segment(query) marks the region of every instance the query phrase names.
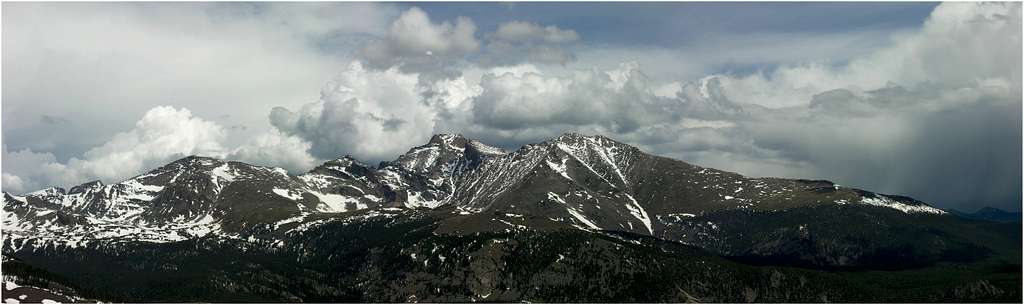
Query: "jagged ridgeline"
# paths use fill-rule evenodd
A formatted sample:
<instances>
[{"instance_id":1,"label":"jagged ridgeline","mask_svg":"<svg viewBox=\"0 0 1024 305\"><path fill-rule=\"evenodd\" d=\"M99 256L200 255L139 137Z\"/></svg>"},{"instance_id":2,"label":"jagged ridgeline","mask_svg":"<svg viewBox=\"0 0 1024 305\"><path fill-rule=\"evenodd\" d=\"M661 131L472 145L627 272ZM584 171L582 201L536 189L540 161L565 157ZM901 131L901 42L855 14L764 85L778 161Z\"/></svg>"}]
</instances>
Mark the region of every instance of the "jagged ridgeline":
<instances>
[{"instance_id":1,"label":"jagged ridgeline","mask_svg":"<svg viewBox=\"0 0 1024 305\"><path fill-rule=\"evenodd\" d=\"M455 135L438 135L394 160L371 167L347 156L327 162L297 177L281 169L202 157L187 157L122 182L106 185L96 180L66 190L56 187L21 195L3 194L3 244L5 289L34 289L63 296L69 301L199 302L334 302L338 301L409 302L529 301L534 302L812 302L1021 301L1020 225L962 218L914 199L839 186L827 181L748 177L653 155L603 136L567 135L508 151Z\"/></svg>"}]
</instances>

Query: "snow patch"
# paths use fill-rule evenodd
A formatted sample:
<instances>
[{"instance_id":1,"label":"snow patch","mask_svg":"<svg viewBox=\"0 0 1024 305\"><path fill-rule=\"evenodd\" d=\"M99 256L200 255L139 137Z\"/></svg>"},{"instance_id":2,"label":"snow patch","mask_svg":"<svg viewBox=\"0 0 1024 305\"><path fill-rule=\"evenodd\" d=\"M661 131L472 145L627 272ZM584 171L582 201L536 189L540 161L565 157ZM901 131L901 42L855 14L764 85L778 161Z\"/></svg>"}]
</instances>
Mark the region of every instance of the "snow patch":
<instances>
[{"instance_id":1,"label":"snow patch","mask_svg":"<svg viewBox=\"0 0 1024 305\"><path fill-rule=\"evenodd\" d=\"M566 202L558 195L552 192L548 192L547 195L549 200L551 200L564 204L566 204Z\"/></svg>"},{"instance_id":2,"label":"snow patch","mask_svg":"<svg viewBox=\"0 0 1024 305\"><path fill-rule=\"evenodd\" d=\"M861 198L860 203L863 204L884 207L895 209L909 214L912 213L921 213L940 214L938 215L947 214L943 210L925 205L911 205L897 201L883 195L876 195L876 198L864 197Z\"/></svg>"},{"instance_id":3,"label":"snow patch","mask_svg":"<svg viewBox=\"0 0 1024 305\"><path fill-rule=\"evenodd\" d=\"M565 162L566 164L567 159L563 158L562 160L561 158L561 164L557 164L549 160L545 160L545 161L550 168L565 178L571 181L574 180L567 174L566 167L567 169Z\"/></svg>"},{"instance_id":4,"label":"snow patch","mask_svg":"<svg viewBox=\"0 0 1024 305\"><path fill-rule=\"evenodd\" d=\"M289 190L277 188L273 188L272 192L282 197L295 201L301 200L303 197L299 194L294 194Z\"/></svg>"},{"instance_id":5,"label":"snow patch","mask_svg":"<svg viewBox=\"0 0 1024 305\"><path fill-rule=\"evenodd\" d=\"M231 182L235 180L236 176L233 170L228 163L222 165L215 168L210 172L212 176L223 180L227 182Z\"/></svg>"},{"instance_id":6,"label":"snow patch","mask_svg":"<svg viewBox=\"0 0 1024 305\"><path fill-rule=\"evenodd\" d=\"M413 208L422 207L432 209L436 208L441 205L444 201L432 200L427 200L422 197L421 193L407 190L407 200L405 206L409 208Z\"/></svg>"},{"instance_id":7,"label":"snow patch","mask_svg":"<svg viewBox=\"0 0 1024 305\"><path fill-rule=\"evenodd\" d=\"M507 153L505 150L478 142L474 140L470 140L469 144L478 151L483 154L490 155L502 155Z\"/></svg>"},{"instance_id":8,"label":"snow patch","mask_svg":"<svg viewBox=\"0 0 1024 305\"><path fill-rule=\"evenodd\" d=\"M632 196L628 194L624 194L631 202L633 204L627 204L626 206L629 211L631 215L640 220L645 226L648 230L651 235L653 235L652 223L650 218L646 212L643 208Z\"/></svg>"},{"instance_id":9,"label":"snow patch","mask_svg":"<svg viewBox=\"0 0 1024 305\"><path fill-rule=\"evenodd\" d=\"M317 197L321 203L317 207L317 211L328 213L338 213L347 211L346 204L353 203L357 205L356 209L363 209L367 208L365 204L360 204L358 199L353 198L337 194L328 194L307 190L307 192Z\"/></svg>"},{"instance_id":10,"label":"snow patch","mask_svg":"<svg viewBox=\"0 0 1024 305\"><path fill-rule=\"evenodd\" d=\"M552 192L547 193L549 199L553 200L562 204L565 205L567 211L571 216L591 229L600 230L601 228L588 219L577 209L572 207L565 202L561 197L556 194Z\"/></svg>"},{"instance_id":11,"label":"snow patch","mask_svg":"<svg viewBox=\"0 0 1024 305\"><path fill-rule=\"evenodd\" d=\"M306 216L305 214L297 216L278 221L274 223L274 227L277 228L283 225L296 222L300 222L304 220Z\"/></svg>"}]
</instances>

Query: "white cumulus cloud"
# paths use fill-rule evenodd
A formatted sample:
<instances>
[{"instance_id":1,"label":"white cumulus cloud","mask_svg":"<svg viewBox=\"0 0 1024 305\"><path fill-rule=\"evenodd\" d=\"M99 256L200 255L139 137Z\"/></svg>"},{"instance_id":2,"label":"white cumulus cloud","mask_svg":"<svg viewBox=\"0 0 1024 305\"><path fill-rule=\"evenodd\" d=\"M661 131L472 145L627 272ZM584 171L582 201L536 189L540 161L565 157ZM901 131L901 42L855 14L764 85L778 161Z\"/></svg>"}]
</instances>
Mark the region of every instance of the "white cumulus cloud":
<instances>
[{"instance_id":1,"label":"white cumulus cloud","mask_svg":"<svg viewBox=\"0 0 1024 305\"><path fill-rule=\"evenodd\" d=\"M773 70L747 75L721 77L730 99L740 102L775 107L806 105L814 95L831 89L872 90L894 84L909 88L928 86L951 89L1002 86L1007 90L1019 91L1021 82L1021 12L1019 3L943 3L934 10L920 31L894 41L892 45L871 53L855 57L846 64L838 65L825 62L815 62L781 67Z\"/></svg>"},{"instance_id":2,"label":"white cumulus cloud","mask_svg":"<svg viewBox=\"0 0 1024 305\"><path fill-rule=\"evenodd\" d=\"M298 137L286 135L274 129L269 132L257 136L231 152L226 158L258 165L280 167L294 173L304 172L317 165L318 159L312 156L309 152L312 146L310 143Z\"/></svg>"},{"instance_id":3,"label":"white cumulus cloud","mask_svg":"<svg viewBox=\"0 0 1024 305\"><path fill-rule=\"evenodd\" d=\"M223 128L217 124L194 116L188 109L178 109L167 106L160 106L147 111L131 131L119 133L107 142L86 152L81 158L75 157L64 163L58 162L52 154L36 152L27 149L11 152L4 149L3 158L5 165L3 172L12 189L21 181L23 191L50 185L67 186L93 179L99 179L108 183L122 180L162 165L172 160L189 155L199 155L217 157L224 157L228 152L221 144L226 134Z\"/></svg>"},{"instance_id":4,"label":"white cumulus cloud","mask_svg":"<svg viewBox=\"0 0 1024 305\"><path fill-rule=\"evenodd\" d=\"M270 115L270 123L285 134L301 137L311 143L311 152L316 157L328 159L348 154L367 159L378 160L392 157L429 138L433 132L435 111L424 102L417 85L419 81L418 75L402 73L397 68L383 71L365 69L356 61L323 89L320 100L303 106L295 111L280 107L274 108Z\"/></svg>"},{"instance_id":5,"label":"white cumulus cloud","mask_svg":"<svg viewBox=\"0 0 1024 305\"><path fill-rule=\"evenodd\" d=\"M368 44L360 50L360 55L369 66L376 68L385 69L395 66L411 71L425 71L431 69L444 69L441 64L459 60L464 55L474 52L479 49L480 43L475 36L476 26L472 20L466 17L458 17L454 22L448 21L436 23L431 20L427 13L416 7L412 7L401 14L397 19L392 22L388 31L384 37Z\"/></svg>"}]
</instances>

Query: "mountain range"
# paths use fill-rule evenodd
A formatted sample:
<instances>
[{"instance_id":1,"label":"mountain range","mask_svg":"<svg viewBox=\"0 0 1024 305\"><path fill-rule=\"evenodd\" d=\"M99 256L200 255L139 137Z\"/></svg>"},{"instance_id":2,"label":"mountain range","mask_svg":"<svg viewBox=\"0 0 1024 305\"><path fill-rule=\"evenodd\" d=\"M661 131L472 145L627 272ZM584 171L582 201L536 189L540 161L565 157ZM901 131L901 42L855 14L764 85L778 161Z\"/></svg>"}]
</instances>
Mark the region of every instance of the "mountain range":
<instances>
[{"instance_id":1,"label":"mountain range","mask_svg":"<svg viewBox=\"0 0 1024 305\"><path fill-rule=\"evenodd\" d=\"M956 210L950 210L949 212L962 217L974 219L1002 222L1022 222L1022 216L1021 212L1013 212L991 207L984 207L972 213L969 213Z\"/></svg>"},{"instance_id":2,"label":"mountain range","mask_svg":"<svg viewBox=\"0 0 1024 305\"><path fill-rule=\"evenodd\" d=\"M1020 225L960 217L912 198L846 187L822 180L754 178L653 155L606 137L571 133L509 151L453 134L440 134L395 159L372 167L347 156L326 162L304 174L293 175L282 169L191 155L116 184L92 181L67 189L53 187L25 194L4 194L3 218L4 300L10 289L32 289L70 301L147 302L451 302L492 301L515 302L818 302L1021 301Z\"/></svg>"}]
</instances>

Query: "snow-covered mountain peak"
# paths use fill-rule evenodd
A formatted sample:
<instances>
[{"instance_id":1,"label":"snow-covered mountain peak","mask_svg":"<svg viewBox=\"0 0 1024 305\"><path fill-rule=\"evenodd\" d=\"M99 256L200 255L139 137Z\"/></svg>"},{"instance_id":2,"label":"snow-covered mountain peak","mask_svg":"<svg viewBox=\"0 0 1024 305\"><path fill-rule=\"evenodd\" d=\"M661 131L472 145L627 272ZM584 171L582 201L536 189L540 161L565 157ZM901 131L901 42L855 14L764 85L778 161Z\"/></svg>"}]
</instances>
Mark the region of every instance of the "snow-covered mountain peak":
<instances>
[{"instance_id":1,"label":"snow-covered mountain peak","mask_svg":"<svg viewBox=\"0 0 1024 305\"><path fill-rule=\"evenodd\" d=\"M428 141L427 145L437 145L445 147L449 149L456 150L460 150L464 149L469 139L466 138L459 134L436 134Z\"/></svg>"},{"instance_id":2,"label":"snow-covered mountain peak","mask_svg":"<svg viewBox=\"0 0 1024 305\"><path fill-rule=\"evenodd\" d=\"M574 146L593 145L609 147L616 146L628 146L628 145L617 141L602 135L590 135L574 132L568 132L543 143L556 144L562 144Z\"/></svg>"},{"instance_id":3,"label":"snow-covered mountain peak","mask_svg":"<svg viewBox=\"0 0 1024 305\"><path fill-rule=\"evenodd\" d=\"M498 147L488 145L478 141L474 140L470 140L466 146L467 148L484 155L490 156L494 156L503 155L508 153L508 151Z\"/></svg>"},{"instance_id":4,"label":"snow-covered mountain peak","mask_svg":"<svg viewBox=\"0 0 1024 305\"><path fill-rule=\"evenodd\" d=\"M470 144L472 141L460 135L454 134L438 134L433 136L426 144L412 148L406 153L400 156L395 161L382 163L381 169L394 168L400 168L405 171L417 173L424 173L442 171L449 167L451 163L464 158L467 146L478 147L483 147L482 145L474 146ZM484 149L493 150L490 146Z\"/></svg>"},{"instance_id":5,"label":"snow-covered mountain peak","mask_svg":"<svg viewBox=\"0 0 1024 305\"><path fill-rule=\"evenodd\" d=\"M603 136L588 136L575 133L567 133L546 143L553 149L554 153L547 155L549 159L556 159L547 161L551 164L560 164L551 168L562 174L566 164L577 164L587 171L599 177L613 186L623 188L630 184L627 175L633 160L641 153L639 149Z\"/></svg>"},{"instance_id":6,"label":"snow-covered mountain peak","mask_svg":"<svg viewBox=\"0 0 1024 305\"><path fill-rule=\"evenodd\" d=\"M549 142L561 143L570 142L576 142L592 137L581 133L575 132L566 132L559 136L548 141Z\"/></svg>"},{"instance_id":7,"label":"snow-covered mountain peak","mask_svg":"<svg viewBox=\"0 0 1024 305\"><path fill-rule=\"evenodd\" d=\"M369 167L368 165L364 164L356 159L350 155L344 155L344 156L331 160L330 160L325 163L329 163L338 164L344 166L356 165L360 166Z\"/></svg>"},{"instance_id":8,"label":"snow-covered mountain peak","mask_svg":"<svg viewBox=\"0 0 1024 305\"><path fill-rule=\"evenodd\" d=\"M347 155L336 159L328 161L316 167L303 176L318 175L322 175L332 177L337 177L347 179L363 179L376 170L371 166L360 162Z\"/></svg>"},{"instance_id":9,"label":"snow-covered mountain peak","mask_svg":"<svg viewBox=\"0 0 1024 305\"><path fill-rule=\"evenodd\" d=\"M58 196L62 196L66 194L65 189L58 187L49 187L44 189L32 192L25 194L26 196L45 197Z\"/></svg>"},{"instance_id":10,"label":"snow-covered mountain peak","mask_svg":"<svg viewBox=\"0 0 1024 305\"><path fill-rule=\"evenodd\" d=\"M335 159L329 160L318 166L311 171L315 171L322 168L327 169L332 169L336 170L343 169L358 167L359 168L372 168L372 166L361 162L357 160L349 155L346 155Z\"/></svg>"},{"instance_id":11,"label":"snow-covered mountain peak","mask_svg":"<svg viewBox=\"0 0 1024 305\"><path fill-rule=\"evenodd\" d=\"M73 194L87 192L87 191L99 188L103 186L103 183L99 180L95 180L88 182L72 187L68 192L68 194Z\"/></svg>"},{"instance_id":12,"label":"snow-covered mountain peak","mask_svg":"<svg viewBox=\"0 0 1024 305\"><path fill-rule=\"evenodd\" d=\"M211 166L218 165L225 162L225 161L210 157L194 155L190 155L172 162L171 164L176 164L180 165L193 167L200 166Z\"/></svg>"}]
</instances>

